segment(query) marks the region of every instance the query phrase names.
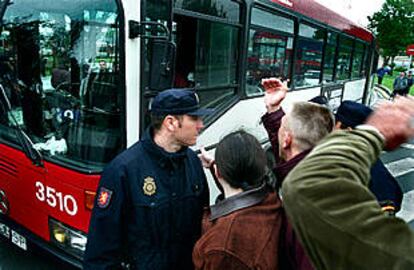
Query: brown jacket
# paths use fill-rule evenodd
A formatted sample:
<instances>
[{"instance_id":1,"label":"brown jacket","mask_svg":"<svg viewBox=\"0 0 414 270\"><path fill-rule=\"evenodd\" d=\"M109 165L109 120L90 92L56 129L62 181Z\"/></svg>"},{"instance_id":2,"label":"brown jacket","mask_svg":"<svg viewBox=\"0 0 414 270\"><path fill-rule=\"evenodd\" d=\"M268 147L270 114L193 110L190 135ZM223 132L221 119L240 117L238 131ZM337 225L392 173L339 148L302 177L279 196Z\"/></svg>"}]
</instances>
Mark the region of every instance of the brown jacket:
<instances>
[{"instance_id":1,"label":"brown jacket","mask_svg":"<svg viewBox=\"0 0 414 270\"><path fill-rule=\"evenodd\" d=\"M203 235L196 245L193 252L193 260L195 265L195 269L202 269L206 270L211 269L239 270L250 269L278 269L278 250L280 230L282 223L282 217L283 213L281 201L275 192L270 192L264 186L241 193L224 200L211 207L210 211L206 212L203 222Z\"/></svg>"}]
</instances>

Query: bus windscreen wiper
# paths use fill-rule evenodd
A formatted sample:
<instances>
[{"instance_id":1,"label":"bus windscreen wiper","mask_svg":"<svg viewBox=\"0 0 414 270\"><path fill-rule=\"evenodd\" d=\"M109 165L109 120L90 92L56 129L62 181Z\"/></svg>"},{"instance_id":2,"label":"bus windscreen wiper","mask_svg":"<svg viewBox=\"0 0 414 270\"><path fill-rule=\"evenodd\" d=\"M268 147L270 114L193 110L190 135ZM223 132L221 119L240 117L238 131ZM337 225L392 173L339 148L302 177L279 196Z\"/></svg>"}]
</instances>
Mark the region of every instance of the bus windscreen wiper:
<instances>
[{"instance_id":1,"label":"bus windscreen wiper","mask_svg":"<svg viewBox=\"0 0 414 270\"><path fill-rule=\"evenodd\" d=\"M18 138L26 156L31 160L34 165L39 166L43 166L43 159L41 153L35 148L33 143L27 135L21 128L13 114L11 104L7 96L2 84L0 84L0 104L4 109L5 112L10 113L9 115L13 122Z\"/></svg>"}]
</instances>

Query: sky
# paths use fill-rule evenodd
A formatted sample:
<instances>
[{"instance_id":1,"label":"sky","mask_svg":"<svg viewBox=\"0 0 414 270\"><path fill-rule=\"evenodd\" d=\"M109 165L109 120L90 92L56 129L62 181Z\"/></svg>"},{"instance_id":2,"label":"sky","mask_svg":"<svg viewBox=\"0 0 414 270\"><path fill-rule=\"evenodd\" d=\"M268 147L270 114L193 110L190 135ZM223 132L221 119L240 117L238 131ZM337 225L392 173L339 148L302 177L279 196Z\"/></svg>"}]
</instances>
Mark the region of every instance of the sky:
<instances>
[{"instance_id":1,"label":"sky","mask_svg":"<svg viewBox=\"0 0 414 270\"><path fill-rule=\"evenodd\" d=\"M316 0L316 1L338 13L354 22L359 24L365 27L368 25L368 21L367 16L372 14L381 9L382 5L386 0Z\"/></svg>"}]
</instances>

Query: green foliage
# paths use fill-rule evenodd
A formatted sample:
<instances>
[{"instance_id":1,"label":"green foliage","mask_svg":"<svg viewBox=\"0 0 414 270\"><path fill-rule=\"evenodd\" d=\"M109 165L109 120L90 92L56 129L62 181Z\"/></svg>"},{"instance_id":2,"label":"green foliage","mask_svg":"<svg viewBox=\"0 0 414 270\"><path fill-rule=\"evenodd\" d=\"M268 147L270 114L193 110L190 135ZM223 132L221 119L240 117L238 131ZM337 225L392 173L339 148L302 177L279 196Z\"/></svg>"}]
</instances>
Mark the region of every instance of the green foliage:
<instances>
[{"instance_id":1,"label":"green foliage","mask_svg":"<svg viewBox=\"0 0 414 270\"><path fill-rule=\"evenodd\" d=\"M408 69L402 66L400 66L395 68L394 67L394 72L404 72Z\"/></svg>"},{"instance_id":2,"label":"green foliage","mask_svg":"<svg viewBox=\"0 0 414 270\"><path fill-rule=\"evenodd\" d=\"M414 0L387 0L383 5L381 10L368 17L370 22L368 27L375 33L377 37L381 55L382 55L387 59L392 58L398 55L404 55L407 45L414 43Z\"/></svg>"}]
</instances>

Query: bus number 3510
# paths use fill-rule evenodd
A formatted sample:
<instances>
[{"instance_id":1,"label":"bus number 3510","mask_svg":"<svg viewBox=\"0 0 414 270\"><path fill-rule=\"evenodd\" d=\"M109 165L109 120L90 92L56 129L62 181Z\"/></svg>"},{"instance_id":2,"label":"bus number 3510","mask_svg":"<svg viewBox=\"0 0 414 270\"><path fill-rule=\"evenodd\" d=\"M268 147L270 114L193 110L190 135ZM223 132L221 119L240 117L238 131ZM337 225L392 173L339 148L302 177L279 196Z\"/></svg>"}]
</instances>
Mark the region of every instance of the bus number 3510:
<instances>
[{"instance_id":1,"label":"bus number 3510","mask_svg":"<svg viewBox=\"0 0 414 270\"><path fill-rule=\"evenodd\" d=\"M77 203L75 199L72 195L64 195L62 192L56 191L56 189L45 185L41 182L37 181L35 185L37 190L36 195L37 199L42 202L46 202L50 207L55 208L57 207L61 212L65 212L72 216L76 215L78 208Z\"/></svg>"}]
</instances>

